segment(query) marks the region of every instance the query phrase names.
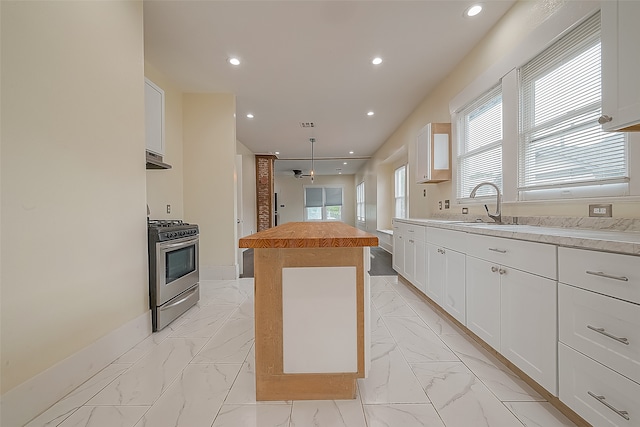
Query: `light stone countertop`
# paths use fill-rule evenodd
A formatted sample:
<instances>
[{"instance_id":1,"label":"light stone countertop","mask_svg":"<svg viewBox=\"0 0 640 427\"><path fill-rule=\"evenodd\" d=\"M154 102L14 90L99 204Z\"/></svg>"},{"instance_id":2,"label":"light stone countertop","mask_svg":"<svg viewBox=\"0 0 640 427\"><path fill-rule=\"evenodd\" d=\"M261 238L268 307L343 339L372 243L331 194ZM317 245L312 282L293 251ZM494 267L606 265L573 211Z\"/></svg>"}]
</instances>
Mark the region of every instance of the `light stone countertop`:
<instances>
[{"instance_id":1,"label":"light stone countertop","mask_svg":"<svg viewBox=\"0 0 640 427\"><path fill-rule=\"evenodd\" d=\"M465 222L453 220L431 219L420 219L410 218L408 219L394 219L394 221L439 228L498 237L552 244L560 246L603 251L640 256L640 232L575 228L550 227L544 226L517 224L500 224Z\"/></svg>"}]
</instances>

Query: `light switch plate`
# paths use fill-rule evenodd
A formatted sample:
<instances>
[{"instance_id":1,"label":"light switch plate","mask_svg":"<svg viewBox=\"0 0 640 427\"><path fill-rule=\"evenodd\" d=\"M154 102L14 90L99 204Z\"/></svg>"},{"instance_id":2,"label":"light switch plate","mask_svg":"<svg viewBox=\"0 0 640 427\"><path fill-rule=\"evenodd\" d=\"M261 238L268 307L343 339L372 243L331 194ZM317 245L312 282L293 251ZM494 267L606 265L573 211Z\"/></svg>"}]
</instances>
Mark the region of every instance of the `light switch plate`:
<instances>
[{"instance_id":1,"label":"light switch plate","mask_svg":"<svg viewBox=\"0 0 640 427\"><path fill-rule=\"evenodd\" d=\"M612 217L612 204L589 204L589 217Z\"/></svg>"}]
</instances>

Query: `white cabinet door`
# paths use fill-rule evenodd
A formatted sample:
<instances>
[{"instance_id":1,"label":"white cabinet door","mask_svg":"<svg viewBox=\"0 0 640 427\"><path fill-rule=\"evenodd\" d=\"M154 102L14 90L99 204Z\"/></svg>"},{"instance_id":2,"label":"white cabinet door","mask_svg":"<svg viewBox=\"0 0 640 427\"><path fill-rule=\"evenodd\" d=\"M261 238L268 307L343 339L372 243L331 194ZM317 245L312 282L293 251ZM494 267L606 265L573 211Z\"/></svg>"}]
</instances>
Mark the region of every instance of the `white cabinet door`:
<instances>
[{"instance_id":1,"label":"white cabinet door","mask_svg":"<svg viewBox=\"0 0 640 427\"><path fill-rule=\"evenodd\" d=\"M404 237L402 234L402 228L394 226L393 245L393 255L392 253L393 269L399 274L405 277L404 260Z\"/></svg>"},{"instance_id":2,"label":"white cabinet door","mask_svg":"<svg viewBox=\"0 0 640 427\"><path fill-rule=\"evenodd\" d=\"M442 305L446 311L463 324L466 322L466 310L465 297L466 293L465 274L465 254L448 249L444 249L445 253L445 269L446 271L444 283L444 289Z\"/></svg>"},{"instance_id":3,"label":"white cabinet door","mask_svg":"<svg viewBox=\"0 0 640 427\"><path fill-rule=\"evenodd\" d=\"M601 10L602 88L602 115L601 120L611 120L603 123L603 130L640 130L640 65L640 56L637 43L640 39L640 26L637 21L640 16L640 1L603 1Z\"/></svg>"},{"instance_id":4,"label":"white cabinet door","mask_svg":"<svg viewBox=\"0 0 640 427\"><path fill-rule=\"evenodd\" d=\"M427 246L427 261L428 265L427 270L427 281L425 291L425 293L428 297L441 306L443 305L444 282L446 277L445 268L445 253L441 247L428 243Z\"/></svg>"},{"instance_id":5,"label":"white cabinet door","mask_svg":"<svg viewBox=\"0 0 640 427\"><path fill-rule=\"evenodd\" d=\"M557 282L507 267L500 266L499 275L501 279L501 327L500 352L524 372L550 392L557 396L557 365L556 361L557 347Z\"/></svg>"},{"instance_id":6,"label":"white cabinet door","mask_svg":"<svg viewBox=\"0 0 640 427\"><path fill-rule=\"evenodd\" d=\"M419 131L416 140L416 164L415 169L416 173L415 178L417 183L439 182L451 180L451 123L429 123Z\"/></svg>"},{"instance_id":7,"label":"white cabinet door","mask_svg":"<svg viewBox=\"0 0 640 427\"><path fill-rule=\"evenodd\" d=\"M145 129L146 149L152 152L160 155L164 155L165 136L164 123L165 118L164 115L165 108L164 91L148 79L145 79Z\"/></svg>"},{"instance_id":8,"label":"white cabinet door","mask_svg":"<svg viewBox=\"0 0 640 427\"><path fill-rule=\"evenodd\" d=\"M427 273L427 253L426 242L417 240L415 244L415 256L414 263L415 269L414 280L414 284L422 293L426 293Z\"/></svg>"},{"instance_id":9,"label":"white cabinet door","mask_svg":"<svg viewBox=\"0 0 640 427\"><path fill-rule=\"evenodd\" d=\"M476 258L467 256L466 263L466 326L494 349L500 351L500 300L501 299L499 265Z\"/></svg>"},{"instance_id":10,"label":"white cabinet door","mask_svg":"<svg viewBox=\"0 0 640 427\"><path fill-rule=\"evenodd\" d=\"M411 235L406 236L404 244L404 277L412 283L416 282L415 281L415 265L416 243L415 239Z\"/></svg>"}]
</instances>

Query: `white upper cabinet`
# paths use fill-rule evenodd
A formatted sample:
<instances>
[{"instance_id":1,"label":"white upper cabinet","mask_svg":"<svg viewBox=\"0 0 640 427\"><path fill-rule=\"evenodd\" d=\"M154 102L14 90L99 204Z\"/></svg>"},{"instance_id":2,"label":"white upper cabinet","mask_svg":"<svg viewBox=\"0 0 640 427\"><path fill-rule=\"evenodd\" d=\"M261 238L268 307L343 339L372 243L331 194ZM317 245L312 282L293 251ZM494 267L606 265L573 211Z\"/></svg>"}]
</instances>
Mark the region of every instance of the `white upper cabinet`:
<instances>
[{"instance_id":1,"label":"white upper cabinet","mask_svg":"<svg viewBox=\"0 0 640 427\"><path fill-rule=\"evenodd\" d=\"M451 123L430 123L420 130L416 139L416 183L442 182L451 180Z\"/></svg>"},{"instance_id":2,"label":"white upper cabinet","mask_svg":"<svg viewBox=\"0 0 640 427\"><path fill-rule=\"evenodd\" d=\"M145 78L145 117L146 149L156 154L164 155L165 147L165 130L164 126L165 112L165 100L164 91L159 87L149 80Z\"/></svg>"},{"instance_id":3,"label":"white upper cabinet","mask_svg":"<svg viewBox=\"0 0 640 427\"><path fill-rule=\"evenodd\" d=\"M602 58L602 115L599 121L604 131L640 131L640 49L638 45L640 41L640 1L603 1L601 10Z\"/></svg>"}]
</instances>

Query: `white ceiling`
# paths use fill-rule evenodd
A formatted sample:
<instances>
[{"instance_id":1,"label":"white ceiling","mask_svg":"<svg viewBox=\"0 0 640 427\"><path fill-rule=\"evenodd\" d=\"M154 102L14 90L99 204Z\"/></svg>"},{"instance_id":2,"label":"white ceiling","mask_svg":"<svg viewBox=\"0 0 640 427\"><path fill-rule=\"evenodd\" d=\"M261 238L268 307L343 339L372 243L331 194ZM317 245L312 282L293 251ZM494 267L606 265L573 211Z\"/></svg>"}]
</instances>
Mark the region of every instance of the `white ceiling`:
<instances>
[{"instance_id":1,"label":"white ceiling","mask_svg":"<svg viewBox=\"0 0 640 427\"><path fill-rule=\"evenodd\" d=\"M341 160L353 157L366 158L372 155L426 96L469 51L510 7L515 0L483 0L484 11L474 18L463 18L463 11L474 2L458 0L434 1L168 1L146 0L144 4L145 59L168 77L185 92L231 92L236 94L237 138L255 153L279 153L278 158L300 160L276 161L277 173L291 173L292 168L309 172L311 145L308 138L315 137L315 158L339 158L339 160L315 162L315 174L336 174L336 168L342 168L342 174L354 174L364 161ZM227 61L233 55L243 62L238 66L231 66ZM374 66L370 61L377 55L384 59L382 65ZM315 128L302 128L299 122L314 122ZM375 111L375 116L367 117L367 111ZM246 118L247 113L255 114L253 119Z\"/></svg>"}]
</instances>

